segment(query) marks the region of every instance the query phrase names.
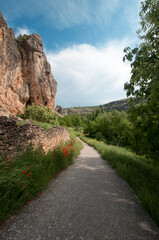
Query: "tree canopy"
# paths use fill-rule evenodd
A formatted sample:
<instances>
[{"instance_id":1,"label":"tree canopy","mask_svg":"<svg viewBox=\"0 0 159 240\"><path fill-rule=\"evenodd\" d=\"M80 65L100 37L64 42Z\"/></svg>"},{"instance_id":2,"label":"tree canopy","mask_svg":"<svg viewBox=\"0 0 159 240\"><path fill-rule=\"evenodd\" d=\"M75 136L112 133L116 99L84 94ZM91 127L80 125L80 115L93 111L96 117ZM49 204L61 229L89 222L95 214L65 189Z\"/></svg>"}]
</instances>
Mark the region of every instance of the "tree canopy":
<instances>
[{"instance_id":1,"label":"tree canopy","mask_svg":"<svg viewBox=\"0 0 159 240\"><path fill-rule=\"evenodd\" d=\"M128 47L124 49L125 55L123 59L125 61L126 59L131 62L131 78L129 82L125 83L124 88L127 92L127 96L133 97L138 104L135 106L131 106L130 114L133 121L136 132L136 138L140 139L136 144L139 152L144 153L151 155L156 158L158 158L159 152L159 86L159 0L146 0L141 3L140 19L141 29L139 29L137 33L139 38L141 41L140 45L132 49Z\"/></svg>"}]
</instances>

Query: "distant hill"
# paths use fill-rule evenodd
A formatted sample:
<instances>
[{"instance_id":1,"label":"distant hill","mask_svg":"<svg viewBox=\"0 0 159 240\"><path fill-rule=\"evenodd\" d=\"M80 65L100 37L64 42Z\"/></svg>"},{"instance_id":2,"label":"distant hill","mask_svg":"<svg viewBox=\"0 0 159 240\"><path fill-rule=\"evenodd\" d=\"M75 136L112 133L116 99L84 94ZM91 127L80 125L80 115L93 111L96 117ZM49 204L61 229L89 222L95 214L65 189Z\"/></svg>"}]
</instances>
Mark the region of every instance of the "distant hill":
<instances>
[{"instance_id":1,"label":"distant hill","mask_svg":"<svg viewBox=\"0 0 159 240\"><path fill-rule=\"evenodd\" d=\"M128 103L128 99L121 99L123 100L119 100L108 103L103 105L105 111L114 110L119 110L119 111L123 110L127 111L129 108L130 107Z\"/></svg>"},{"instance_id":2,"label":"distant hill","mask_svg":"<svg viewBox=\"0 0 159 240\"><path fill-rule=\"evenodd\" d=\"M65 115L68 114L76 114L78 115L90 113L94 111L102 106L103 106L105 112L106 111L117 110L122 111L120 110L125 110L125 111L129 109L128 99L121 99L123 100L119 100L115 101L105 104L97 106L93 106L89 107L90 106L84 107L77 107L67 108L63 109Z\"/></svg>"}]
</instances>

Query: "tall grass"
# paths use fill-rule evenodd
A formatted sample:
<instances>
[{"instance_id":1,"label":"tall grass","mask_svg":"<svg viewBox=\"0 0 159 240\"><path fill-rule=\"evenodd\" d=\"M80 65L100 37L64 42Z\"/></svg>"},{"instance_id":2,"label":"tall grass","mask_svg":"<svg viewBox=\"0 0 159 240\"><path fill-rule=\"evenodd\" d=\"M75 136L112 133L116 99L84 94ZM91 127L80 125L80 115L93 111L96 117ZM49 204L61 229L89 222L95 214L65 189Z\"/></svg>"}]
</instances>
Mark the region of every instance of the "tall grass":
<instances>
[{"instance_id":1,"label":"tall grass","mask_svg":"<svg viewBox=\"0 0 159 240\"><path fill-rule=\"evenodd\" d=\"M31 124L35 125L39 125L39 126L47 131L48 131L54 127L54 124L45 122L40 122L33 120L29 120ZM23 120L18 122L17 121L17 125L19 125L20 126L28 123L28 120Z\"/></svg>"},{"instance_id":2,"label":"tall grass","mask_svg":"<svg viewBox=\"0 0 159 240\"><path fill-rule=\"evenodd\" d=\"M82 144L78 140L72 139L64 144L55 148L47 153L43 152L41 148L34 150L32 146L28 147L24 153L20 156L8 162L0 161L0 220L1 222L9 216L17 211L17 209L29 200L37 196L40 191L45 188L47 183L58 173L69 165L73 163L75 157L79 154Z\"/></svg>"},{"instance_id":3,"label":"tall grass","mask_svg":"<svg viewBox=\"0 0 159 240\"><path fill-rule=\"evenodd\" d=\"M153 162L143 157L137 155L125 149L105 144L105 143L94 140L81 136L81 139L86 142L97 150L105 160L107 160L117 171L128 183L132 187L142 204L148 212L152 217L155 223L159 226L159 166L153 164Z\"/></svg>"}]
</instances>

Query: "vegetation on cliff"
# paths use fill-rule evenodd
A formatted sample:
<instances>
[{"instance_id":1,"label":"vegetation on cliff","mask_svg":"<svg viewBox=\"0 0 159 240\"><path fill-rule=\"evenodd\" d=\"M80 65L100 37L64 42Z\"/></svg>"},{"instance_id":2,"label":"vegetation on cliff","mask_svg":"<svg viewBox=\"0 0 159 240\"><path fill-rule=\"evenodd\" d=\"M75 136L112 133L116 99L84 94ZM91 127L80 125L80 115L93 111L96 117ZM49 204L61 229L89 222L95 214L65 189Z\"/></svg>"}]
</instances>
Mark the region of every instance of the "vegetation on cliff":
<instances>
[{"instance_id":1,"label":"vegetation on cliff","mask_svg":"<svg viewBox=\"0 0 159 240\"><path fill-rule=\"evenodd\" d=\"M23 119L27 119L34 120L33 123L39 125L46 130L48 130L54 127L59 126L58 118L56 114L53 114L50 108L51 107L43 106L44 105L36 106L33 102L33 104L27 106L25 109L23 114L18 114L17 116L21 117Z\"/></svg>"},{"instance_id":2,"label":"vegetation on cliff","mask_svg":"<svg viewBox=\"0 0 159 240\"><path fill-rule=\"evenodd\" d=\"M64 117L62 117L55 113L56 114L53 114L50 108L45 106L39 105L41 106L36 106L35 104L31 104L26 107L23 114L18 114L17 116L25 120L17 124L21 125L27 122L28 118L34 124L39 125L46 130L50 130L52 128L57 126L72 127L84 127L84 125L85 125L80 116L74 115L68 115Z\"/></svg>"}]
</instances>

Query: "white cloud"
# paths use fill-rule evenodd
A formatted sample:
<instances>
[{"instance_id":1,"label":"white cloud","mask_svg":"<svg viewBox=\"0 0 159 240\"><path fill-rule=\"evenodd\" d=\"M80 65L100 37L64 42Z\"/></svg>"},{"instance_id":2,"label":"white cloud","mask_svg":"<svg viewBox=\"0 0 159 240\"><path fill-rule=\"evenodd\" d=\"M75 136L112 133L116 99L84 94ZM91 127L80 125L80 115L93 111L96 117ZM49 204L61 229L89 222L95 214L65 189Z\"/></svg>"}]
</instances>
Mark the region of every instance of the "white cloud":
<instances>
[{"instance_id":1,"label":"white cloud","mask_svg":"<svg viewBox=\"0 0 159 240\"><path fill-rule=\"evenodd\" d=\"M26 26L22 27L18 27L15 33L15 35L16 37L20 35L21 34L22 35L27 34L25 35L30 35L32 32L32 30L27 28Z\"/></svg>"},{"instance_id":2,"label":"white cloud","mask_svg":"<svg viewBox=\"0 0 159 240\"><path fill-rule=\"evenodd\" d=\"M126 94L123 89L125 82L129 81L130 77L130 67L128 63L124 63L122 60L124 54L123 50L125 46L129 46L131 44L126 40L122 41L112 41L104 45L99 47L95 47L91 45L87 44L77 45L64 49L57 53L48 52L47 55L48 60L51 64L53 74L58 83L58 87L56 99L56 103L64 107L94 105L103 104L107 102L119 99L125 98Z\"/></svg>"}]
</instances>

